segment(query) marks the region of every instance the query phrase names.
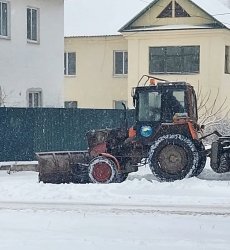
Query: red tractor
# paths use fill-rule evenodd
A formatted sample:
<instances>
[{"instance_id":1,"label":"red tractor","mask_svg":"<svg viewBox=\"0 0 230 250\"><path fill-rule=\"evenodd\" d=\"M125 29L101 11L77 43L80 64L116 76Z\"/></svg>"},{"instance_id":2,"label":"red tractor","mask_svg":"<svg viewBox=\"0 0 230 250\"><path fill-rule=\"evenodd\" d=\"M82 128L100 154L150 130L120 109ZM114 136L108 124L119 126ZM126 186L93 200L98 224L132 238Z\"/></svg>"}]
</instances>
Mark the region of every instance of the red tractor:
<instances>
[{"instance_id":1,"label":"red tractor","mask_svg":"<svg viewBox=\"0 0 230 250\"><path fill-rule=\"evenodd\" d=\"M89 148L87 151L57 152L53 152L37 153L39 164L39 180L44 182L57 183L69 182L82 183L92 182L95 183L113 183L125 181L129 173L137 171L139 166L148 163L153 174L161 181L171 181L180 180L187 177L191 177L199 175L205 166L207 154L211 154L213 167L215 171L229 171L230 168L228 148L230 144L230 137L224 137L226 141L220 140L214 143L212 148L211 153L204 148L201 135L202 129L197 123L198 119L196 93L190 84L183 82L171 82L145 75L140 80L137 87L133 89L132 94L135 111L135 123L131 128L127 128L127 121L122 128L94 130L87 133L88 144ZM147 79L144 84L140 85L145 77Z\"/></svg>"}]
</instances>

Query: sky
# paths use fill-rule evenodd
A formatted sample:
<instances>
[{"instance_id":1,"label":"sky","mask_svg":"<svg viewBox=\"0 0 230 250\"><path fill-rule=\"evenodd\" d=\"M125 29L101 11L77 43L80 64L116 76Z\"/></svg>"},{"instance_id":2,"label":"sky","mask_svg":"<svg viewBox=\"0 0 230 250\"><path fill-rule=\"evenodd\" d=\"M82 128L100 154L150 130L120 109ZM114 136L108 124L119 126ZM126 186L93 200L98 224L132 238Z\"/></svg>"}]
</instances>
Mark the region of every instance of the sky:
<instances>
[{"instance_id":1,"label":"sky","mask_svg":"<svg viewBox=\"0 0 230 250\"><path fill-rule=\"evenodd\" d=\"M151 2L150 0L99 0L95 1L75 0L65 0L65 36L71 36L75 35L79 36L84 35L109 35L118 34L118 30L123 26ZM230 0L218 0L226 4L230 7ZM212 2L212 0L208 0L208 4Z\"/></svg>"},{"instance_id":2,"label":"sky","mask_svg":"<svg viewBox=\"0 0 230 250\"><path fill-rule=\"evenodd\" d=\"M117 34L117 31L144 8L149 4L148 0L115 0L99 0L95 1L75 0L65 0L65 35L104 35Z\"/></svg>"}]
</instances>

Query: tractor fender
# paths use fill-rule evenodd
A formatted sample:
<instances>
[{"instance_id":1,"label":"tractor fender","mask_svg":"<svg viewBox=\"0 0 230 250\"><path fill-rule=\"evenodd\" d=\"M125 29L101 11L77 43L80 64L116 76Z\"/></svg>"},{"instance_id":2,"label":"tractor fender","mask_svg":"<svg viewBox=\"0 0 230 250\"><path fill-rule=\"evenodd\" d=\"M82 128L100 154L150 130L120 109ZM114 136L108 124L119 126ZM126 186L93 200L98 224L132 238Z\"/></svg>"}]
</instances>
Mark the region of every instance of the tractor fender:
<instances>
[{"instance_id":1,"label":"tractor fender","mask_svg":"<svg viewBox=\"0 0 230 250\"><path fill-rule=\"evenodd\" d=\"M112 155L108 153L101 153L100 155L108 158L113 160L115 164L118 171L121 171L121 167L117 159L115 159L117 158Z\"/></svg>"},{"instance_id":2,"label":"tractor fender","mask_svg":"<svg viewBox=\"0 0 230 250\"><path fill-rule=\"evenodd\" d=\"M152 140L156 140L160 137L169 134L179 134L191 139L194 140L195 137L196 139L196 134L195 136L196 131L195 131L193 126L192 123L189 123L187 122L183 124L166 123L162 123L155 133L154 138L152 138Z\"/></svg>"}]
</instances>

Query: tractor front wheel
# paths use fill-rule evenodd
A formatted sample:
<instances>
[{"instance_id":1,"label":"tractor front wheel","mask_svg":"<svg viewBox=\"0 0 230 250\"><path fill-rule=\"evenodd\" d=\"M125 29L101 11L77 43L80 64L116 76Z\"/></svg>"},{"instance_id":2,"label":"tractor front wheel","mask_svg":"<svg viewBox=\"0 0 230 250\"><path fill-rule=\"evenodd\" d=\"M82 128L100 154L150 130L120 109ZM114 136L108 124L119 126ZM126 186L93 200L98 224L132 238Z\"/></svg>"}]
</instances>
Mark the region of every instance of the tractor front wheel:
<instances>
[{"instance_id":1,"label":"tractor front wheel","mask_svg":"<svg viewBox=\"0 0 230 250\"><path fill-rule=\"evenodd\" d=\"M117 171L116 165L113 160L110 159L102 156L98 156L91 161L89 165L89 176L92 182L95 183L99 183L104 184L111 183L116 181Z\"/></svg>"},{"instance_id":2,"label":"tractor front wheel","mask_svg":"<svg viewBox=\"0 0 230 250\"><path fill-rule=\"evenodd\" d=\"M180 180L186 177L193 177L194 170L198 168L199 160L199 155L195 146L193 142L188 138L182 135L178 134L169 134L160 137L156 140L152 146L151 146L149 154L150 168L153 173L157 178L158 180L163 181L171 181Z\"/></svg>"}]
</instances>

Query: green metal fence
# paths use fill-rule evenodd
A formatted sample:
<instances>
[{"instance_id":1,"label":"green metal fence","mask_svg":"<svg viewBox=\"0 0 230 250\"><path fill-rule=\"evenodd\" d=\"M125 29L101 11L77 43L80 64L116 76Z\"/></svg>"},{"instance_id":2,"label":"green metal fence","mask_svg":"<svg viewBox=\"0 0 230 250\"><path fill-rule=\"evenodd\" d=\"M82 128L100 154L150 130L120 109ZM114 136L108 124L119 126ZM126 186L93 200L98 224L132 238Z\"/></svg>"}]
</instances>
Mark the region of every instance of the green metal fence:
<instances>
[{"instance_id":1,"label":"green metal fence","mask_svg":"<svg viewBox=\"0 0 230 250\"><path fill-rule=\"evenodd\" d=\"M43 108L31 109L33 108L0 108L0 161L27 161L35 159L35 152L53 151L72 150L83 150L87 149L87 145L85 136L86 132L91 129L120 127L124 121L124 110L109 110L87 109ZM128 110L127 115L130 126L134 121L134 110Z\"/></svg>"}]
</instances>

